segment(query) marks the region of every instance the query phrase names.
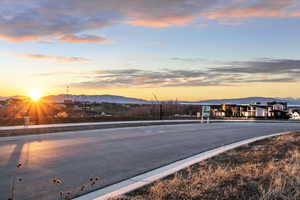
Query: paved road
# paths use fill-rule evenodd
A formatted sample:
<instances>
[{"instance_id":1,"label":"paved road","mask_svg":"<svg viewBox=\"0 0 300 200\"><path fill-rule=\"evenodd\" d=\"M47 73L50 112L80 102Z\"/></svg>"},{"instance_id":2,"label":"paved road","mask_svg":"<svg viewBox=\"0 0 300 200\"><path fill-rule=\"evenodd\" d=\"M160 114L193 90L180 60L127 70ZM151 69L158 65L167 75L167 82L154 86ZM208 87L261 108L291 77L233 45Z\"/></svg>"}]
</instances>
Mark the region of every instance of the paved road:
<instances>
[{"instance_id":1,"label":"paved road","mask_svg":"<svg viewBox=\"0 0 300 200\"><path fill-rule=\"evenodd\" d=\"M124 124L122 125L130 124L134 124L153 123L160 123L179 122L200 122L200 120L147 120L143 121L124 121L104 122L96 122L76 123L69 123L51 124L33 125L29 125L29 126L25 128L24 125L14 126L0 126L0 129L1 131L6 130L13 130L32 129L46 128L63 127L70 127L87 126L106 125L116 125ZM223 120L215 120L218 121L225 121Z\"/></svg>"},{"instance_id":2,"label":"paved road","mask_svg":"<svg viewBox=\"0 0 300 200\"><path fill-rule=\"evenodd\" d=\"M161 126L137 127L70 132L51 134L0 138L0 199L6 200L8 197L11 179L14 173L18 177L22 177L22 182L16 184L16 200L52 200L59 199L59 191L76 191L76 189L88 181L90 177L100 177L100 181L94 186L88 189L91 190L103 187L120 181L150 170L207 150L219 146L248 138L285 131L300 130L300 123L251 123L224 123L202 124L169 125ZM56 176L63 180L63 184L55 185L50 180ZM24 166L16 171L15 166L19 161Z\"/></svg>"}]
</instances>

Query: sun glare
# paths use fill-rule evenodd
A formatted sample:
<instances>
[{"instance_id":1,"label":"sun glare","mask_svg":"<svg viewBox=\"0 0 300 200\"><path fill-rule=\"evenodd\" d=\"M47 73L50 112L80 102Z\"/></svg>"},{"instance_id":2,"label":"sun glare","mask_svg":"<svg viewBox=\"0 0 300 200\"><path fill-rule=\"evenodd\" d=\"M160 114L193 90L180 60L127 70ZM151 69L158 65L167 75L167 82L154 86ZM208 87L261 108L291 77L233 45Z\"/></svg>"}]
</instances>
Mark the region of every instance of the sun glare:
<instances>
[{"instance_id":1,"label":"sun glare","mask_svg":"<svg viewBox=\"0 0 300 200\"><path fill-rule=\"evenodd\" d=\"M32 90L29 94L28 96L34 101L36 101L41 100L39 99L43 96L41 91L37 90Z\"/></svg>"}]
</instances>

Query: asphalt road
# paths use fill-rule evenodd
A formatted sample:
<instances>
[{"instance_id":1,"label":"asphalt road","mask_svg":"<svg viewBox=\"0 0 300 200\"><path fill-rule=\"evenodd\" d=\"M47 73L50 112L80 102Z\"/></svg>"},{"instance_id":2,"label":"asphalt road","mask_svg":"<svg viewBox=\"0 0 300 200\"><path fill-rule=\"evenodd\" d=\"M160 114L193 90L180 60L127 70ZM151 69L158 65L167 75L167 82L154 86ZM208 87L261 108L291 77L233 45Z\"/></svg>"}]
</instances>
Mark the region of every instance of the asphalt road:
<instances>
[{"instance_id":1,"label":"asphalt road","mask_svg":"<svg viewBox=\"0 0 300 200\"><path fill-rule=\"evenodd\" d=\"M83 184L87 183L90 177L98 177L101 179L93 186L88 188L88 190L95 190L159 167L210 149L252 137L266 135L286 131L291 131L300 130L300 123L249 123L222 123L173 125L138 127L96 130L69 132L50 134L0 138L0 199L6 200L9 196L12 176L21 177L23 181L15 183L15 192L16 200L52 200L59 199L59 191L69 191L76 193ZM60 178L63 182L57 185L50 181L55 177ZM22 167L18 169L15 168L18 162L22 163Z\"/></svg>"}]
</instances>

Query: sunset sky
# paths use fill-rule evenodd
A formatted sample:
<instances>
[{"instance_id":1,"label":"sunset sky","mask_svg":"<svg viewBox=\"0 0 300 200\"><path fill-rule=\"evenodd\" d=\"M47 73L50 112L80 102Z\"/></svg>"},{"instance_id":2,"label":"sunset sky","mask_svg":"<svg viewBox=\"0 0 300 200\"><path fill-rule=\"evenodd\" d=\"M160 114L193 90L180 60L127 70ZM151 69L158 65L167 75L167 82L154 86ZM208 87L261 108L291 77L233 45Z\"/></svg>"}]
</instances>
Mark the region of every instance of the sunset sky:
<instances>
[{"instance_id":1,"label":"sunset sky","mask_svg":"<svg viewBox=\"0 0 300 200\"><path fill-rule=\"evenodd\" d=\"M45 95L65 93L66 87L70 85L70 92L74 94L108 94L151 99L154 92L160 99L198 100L256 96L281 97L300 97L300 0L295 0L0 0L0 96L26 95L33 89L42 91Z\"/></svg>"}]
</instances>

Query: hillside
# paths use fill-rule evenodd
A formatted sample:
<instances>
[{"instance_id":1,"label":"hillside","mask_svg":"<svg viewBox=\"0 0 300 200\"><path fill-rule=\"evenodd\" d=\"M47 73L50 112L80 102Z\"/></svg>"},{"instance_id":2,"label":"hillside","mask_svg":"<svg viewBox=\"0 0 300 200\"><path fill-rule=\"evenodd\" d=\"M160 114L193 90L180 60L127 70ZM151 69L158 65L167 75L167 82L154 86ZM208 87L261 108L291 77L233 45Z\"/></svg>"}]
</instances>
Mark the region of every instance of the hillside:
<instances>
[{"instance_id":1,"label":"hillside","mask_svg":"<svg viewBox=\"0 0 300 200\"><path fill-rule=\"evenodd\" d=\"M249 97L245 98L241 98L225 99L205 100L203 101L189 102L187 101L183 103L201 104L256 104L254 103L259 102L262 104L266 104L267 102L278 101L286 102L290 105L300 105L300 99L286 98L275 98L257 97Z\"/></svg>"},{"instance_id":2,"label":"hillside","mask_svg":"<svg viewBox=\"0 0 300 200\"><path fill-rule=\"evenodd\" d=\"M108 95L69 95L62 94L58 95L53 95L44 97L43 99L50 102L54 102L58 103L62 102L66 99L70 99L74 101L81 102L95 102L99 103L104 102L112 103L129 104L148 104L153 102L151 101L145 100L143 99L126 97L122 96ZM248 97L247 98L243 98L221 99L213 99L198 101L178 101L179 103L184 104L193 104L197 105L206 104L255 104L256 102L260 102L261 104L265 104L268 102L277 101L286 102L290 105L300 105L300 99L290 98L279 98L257 97ZM0 100L4 100L10 97L0 97Z\"/></svg>"},{"instance_id":3,"label":"hillside","mask_svg":"<svg viewBox=\"0 0 300 200\"><path fill-rule=\"evenodd\" d=\"M53 102L62 102L66 99L70 99L74 101L81 102L99 102L97 103L104 102L114 103L133 104L145 104L149 103L148 101L140 99L134 98L125 97L121 96L107 95L66 95L62 94L60 95L56 95L48 96L44 97L45 100Z\"/></svg>"}]
</instances>

